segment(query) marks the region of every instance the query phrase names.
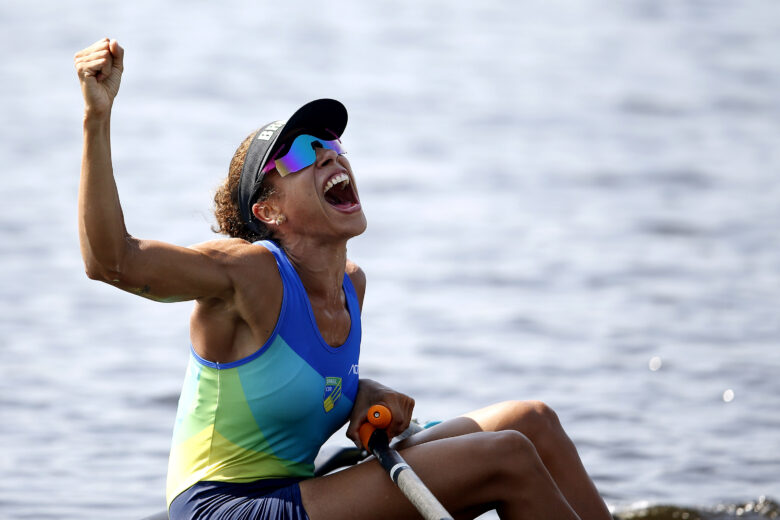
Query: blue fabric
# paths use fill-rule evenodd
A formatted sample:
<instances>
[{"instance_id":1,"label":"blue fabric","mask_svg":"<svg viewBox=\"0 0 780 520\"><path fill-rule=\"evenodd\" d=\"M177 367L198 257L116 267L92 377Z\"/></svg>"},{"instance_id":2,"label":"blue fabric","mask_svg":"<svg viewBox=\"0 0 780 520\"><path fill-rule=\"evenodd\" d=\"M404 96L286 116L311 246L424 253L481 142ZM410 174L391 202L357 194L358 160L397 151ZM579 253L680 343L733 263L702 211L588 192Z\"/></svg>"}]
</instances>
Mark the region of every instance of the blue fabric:
<instances>
[{"instance_id":1,"label":"blue fabric","mask_svg":"<svg viewBox=\"0 0 780 520\"><path fill-rule=\"evenodd\" d=\"M271 480L313 477L314 460L323 443L348 420L357 393L359 381L358 369L361 334L360 310L356 292L347 273L343 275L342 288L350 318L350 330L343 345L332 347L322 338L304 286L294 267L282 249L272 242L257 242L274 254L283 284L283 300L276 326L268 340L253 354L243 359L224 364L201 359L193 350L179 405L169 464L167 499L172 511L174 498L183 518L220 518L228 510L231 520L268 509L272 515L282 506L263 498L256 507L250 503L260 495L257 486L263 486ZM244 489L247 482L256 483L250 494L226 495L220 490ZM283 503L295 503L294 496L285 495ZM238 488L222 488L216 484L236 484Z\"/></svg>"},{"instance_id":2,"label":"blue fabric","mask_svg":"<svg viewBox=\"0 0 780 520\"><path fill-rule=\"evenodd\" d=\"M303 507L297 479L272 479L245 483L230 483L205 481L197 483L181 494L172 502L169 511L169 520L309 520Z\"/></svg>"},{"instance_id":3,"label":"blue fabric","mask_svg":"<svg viewBox=\"0 0 780 520\"><path fill-rule=\"evenodd\" d=\"M356 292L348 275L344 273L342 286L351 323L349 334L344 344L337 347L329 346L320 334L307 293L297 272L284 251L273 241L256 242L272 252L275 257L284 288L283 307L275 331L261 350L262 355L256 361L238 367L243 389L257 424L270 444L276 457L310 464L313 472L313 462L322 444L348 420L358 390L359 380L358 366L362 331L359 303ZM337 381L337 385L330 385L329 381Z\"/></svg>"}]
</instances>

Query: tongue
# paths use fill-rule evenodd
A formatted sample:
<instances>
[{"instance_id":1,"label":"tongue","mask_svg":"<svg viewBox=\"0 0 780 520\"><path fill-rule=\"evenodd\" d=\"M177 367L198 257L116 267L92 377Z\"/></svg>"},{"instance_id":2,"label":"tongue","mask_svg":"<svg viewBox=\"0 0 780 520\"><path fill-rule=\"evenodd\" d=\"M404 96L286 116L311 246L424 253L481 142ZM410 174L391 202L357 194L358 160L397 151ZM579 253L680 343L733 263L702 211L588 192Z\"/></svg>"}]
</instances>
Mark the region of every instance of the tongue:
<instances>
[{"instance_id":1,"label":"tongue","mask_svg":"<svg viewBox=\"0 0 780 520\"><path fill-rule=\"evenodd\" d=\"M354 205L355 204L351 201L347 200L341 201L343 200L325 199L334 207L340 209L345 209L350 207Z\"/></svg>"},{"instance_id":2,"label":"tongue","mask_svg":"<svg viewBox=\"0 0 780 520\"><path fill-rule=\"evenodd\" d=\"M341 203L340 199L333 194L333 190L331 189L330 191L325 194L325 199L328 203L332 205L337 206Z\"/></svg>"}]
</instances>

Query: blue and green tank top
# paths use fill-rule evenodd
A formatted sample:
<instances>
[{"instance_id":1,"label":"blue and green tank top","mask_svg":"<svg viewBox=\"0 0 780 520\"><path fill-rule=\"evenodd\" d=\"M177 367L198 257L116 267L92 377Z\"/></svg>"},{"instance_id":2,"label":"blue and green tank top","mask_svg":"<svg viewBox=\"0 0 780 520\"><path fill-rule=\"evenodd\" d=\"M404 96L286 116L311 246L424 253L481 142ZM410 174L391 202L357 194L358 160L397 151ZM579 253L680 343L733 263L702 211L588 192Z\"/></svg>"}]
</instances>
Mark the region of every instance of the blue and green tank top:
<instances>
[{"instance_id":1,"label":"blue and green tank top","mask_svg":"<svg viewBox=\"0 0 780 520\"><path fill-rule=\"evenodd\" d=\"M358 388L358 364L361 333L359 304L355 290L348 276L344 275L343 288L351 321L351 328L346 342L338 347L330 347L321 336L305 289L295 269L281 248L269 240L256 243L271 251L275 257L284 287L283 300L277 324L269 339L252 355L239 361L223 364L210 362L199 357L192 348L178 407L169 461L166 496L169 505L178 494L200 481L245 482L267 479L313 476L314 459L320 447L348 419Z\"/></svg>"}]
</instances>

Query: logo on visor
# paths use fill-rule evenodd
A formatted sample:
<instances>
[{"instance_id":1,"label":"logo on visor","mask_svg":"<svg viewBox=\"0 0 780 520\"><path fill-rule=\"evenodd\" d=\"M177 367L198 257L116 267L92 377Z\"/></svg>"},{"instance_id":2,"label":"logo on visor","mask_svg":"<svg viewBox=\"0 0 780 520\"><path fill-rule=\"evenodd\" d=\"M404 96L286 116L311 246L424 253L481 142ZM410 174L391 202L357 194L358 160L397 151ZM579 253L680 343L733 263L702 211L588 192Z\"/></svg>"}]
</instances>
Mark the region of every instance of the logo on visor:
<instances>
[{"instance_id":1,"label":"logo on visor","mask_svg":"<svg viewBox=\"0 0 780 520\"><path fill-rule=\"evenodd\" d=\"M277 121L270 124L263 129L263 131L259 132L256 138L259 140L269 140L273 135L275 131L282 127L286 123L283 121Z\"/></svg>"},{"instance_id":2,"label":"logo on visor","mask_svg":"<svg viewBox=\"0 0 780 520\"><path fill-rule=\"evenodd\" d=\"M339 377L327 377L325 381L325 386L323 400L324 409L326 413L332 410L341 396L342 384L342 379Z\"/></svg>"}]
</instances>

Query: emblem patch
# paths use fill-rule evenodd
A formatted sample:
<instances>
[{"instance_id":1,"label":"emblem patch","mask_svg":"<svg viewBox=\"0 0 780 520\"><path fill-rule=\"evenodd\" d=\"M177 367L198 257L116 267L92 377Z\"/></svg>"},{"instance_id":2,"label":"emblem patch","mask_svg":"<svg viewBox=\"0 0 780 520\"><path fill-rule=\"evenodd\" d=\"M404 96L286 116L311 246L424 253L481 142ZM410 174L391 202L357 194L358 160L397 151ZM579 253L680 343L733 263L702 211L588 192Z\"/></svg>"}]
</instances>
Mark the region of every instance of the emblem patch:
<instances>
[{"instance_id":1,"label":"emblem patch","mask_svg":"<svg viewBox=\"0 0 780 520\"><path fill-rule=\"evenodd\" d=\"M342 379L339 377L327 377L325 383L323 406L326 413L332 410L341 396L342 384Z\"/></svg>"}]
</instances>

